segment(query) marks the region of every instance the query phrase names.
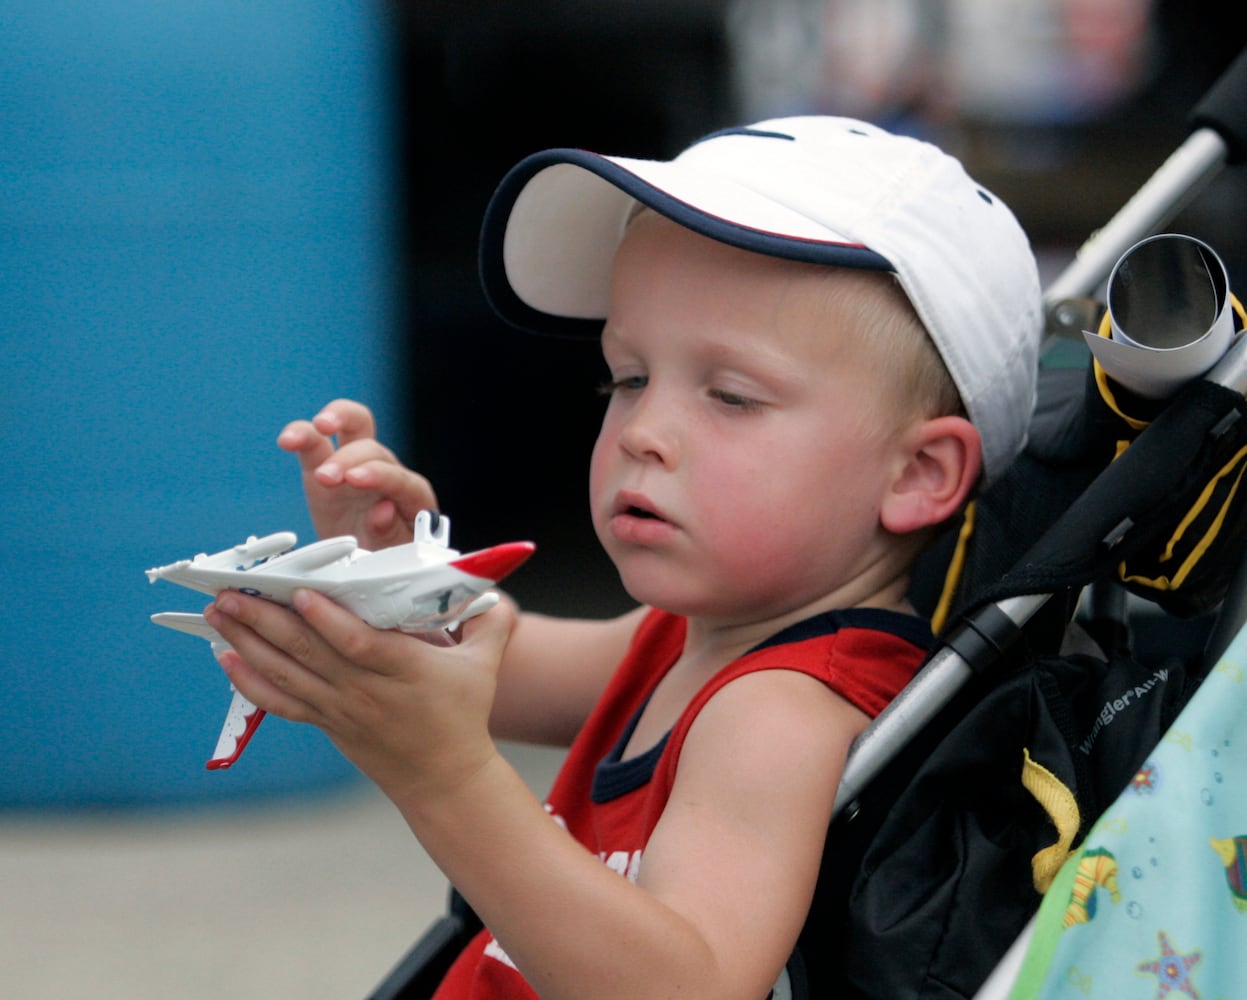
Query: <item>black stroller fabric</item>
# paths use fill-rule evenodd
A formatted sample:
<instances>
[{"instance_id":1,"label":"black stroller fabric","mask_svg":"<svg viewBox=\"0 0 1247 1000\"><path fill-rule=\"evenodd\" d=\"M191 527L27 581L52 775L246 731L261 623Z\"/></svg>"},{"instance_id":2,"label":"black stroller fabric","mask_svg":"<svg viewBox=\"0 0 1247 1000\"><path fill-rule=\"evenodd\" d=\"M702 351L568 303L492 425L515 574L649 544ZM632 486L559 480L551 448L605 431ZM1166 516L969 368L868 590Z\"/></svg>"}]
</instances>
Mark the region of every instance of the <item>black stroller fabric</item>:
<instances>
[{"instance_id":1,"label":"black stroller fabric","mask_svg":"<svg viewBox=\"0 0 1247 1000\"><path fill-rule=\"evenodd\" d=\"M1212 610L1224 597L1247 536L1247 400L1231 389L1197 379L1167 406L1137 399L1116 386L1110 406L1093 371L1056 370L1041 373L1040 394L1028 447L997 485L974 503L971 553L951 595L955 614L1013 595L1051 593L1110 578L1177 617L1190 617ZM911 598L922 613L934 613L958 539L957 529L936 540L920 565Z\"/></svg>"},{"instance_id":2,"label":"black stroller fabric","mask_svg":"<svg viewBox=\"0 0 1247 1000\"><path fill-rule=\"evenodd\" d=\"M1001 486L980 498L959 592L977 595L952 615L946 633L990 603L1015 595L1052 594L1054 598L1027 624L1017 644L984 668L867 788L831 829L817 901L799 945L813 997L942 1000L972 998L1036 909L1049 882L1094 822L1128 784L1202 680L1201 657L1136 656L1123 621L1090 622L1068 628L1075 598L1087 583L1164 575L1175 559L1191 567L1178 588L1137 588L1174 615L1196 615L1219 603L1243 554L1247 499L1237 485L1247 440L1247 408L1241 395L1210 383L1193 383L1139 432L1103 401L1093 376L1065 371L1048 374L1029 446ZM1009 527L1021 522L1045 534L1023 552ZM946 564L957 542L947 539L933 561ZM927 574L925 600L935 600L934 574ZM1086 640L1078 651L1061 648L1080 635Z\"/></svg>"},{"instance_id":3,"label":"black stroller fabric","mask_svg":"<svg viewBox=\"0 0 1247 1000\"><path fill-rule=\"evenodd\" d=\"M1048 883L1091 825L1129 783L1200 681L1177 659L1146 668L1126 652L1105 658L1088 655L1043 657L990 688L933 748L911 777L903 764L873 783L861 804L863 813L886 810L886 820L871 841L851 887L841 939L833 945L843 986L827 995L884 1000L971 998L1033 914ZM806 941L806 965L819 944Z\"/></svg>"}]
</instances>

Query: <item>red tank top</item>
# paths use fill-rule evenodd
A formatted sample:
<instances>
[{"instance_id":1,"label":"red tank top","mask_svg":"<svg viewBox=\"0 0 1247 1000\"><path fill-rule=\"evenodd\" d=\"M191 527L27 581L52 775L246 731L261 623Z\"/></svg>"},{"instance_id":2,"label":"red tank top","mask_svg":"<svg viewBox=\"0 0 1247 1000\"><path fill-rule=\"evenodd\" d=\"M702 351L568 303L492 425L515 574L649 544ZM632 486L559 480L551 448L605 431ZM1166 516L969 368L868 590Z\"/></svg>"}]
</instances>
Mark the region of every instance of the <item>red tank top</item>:
<instances>
[{"instance_id":1,"label":"red tank top","mask_svg":"<svg viewBox=\"0 0 1247 1000\"><path fill-rule=\"evenodd\" d=\"M796 670L818 679L873 718L907 684L921 664L932 639L928 624L919 618L880 609L850 609L822 614L781 632L721 670L695 695L665 739L643 754L622 761L621 754L652 691L681 654L685 634L685 619L656 610L648 614L638 629L629 650L568 753L547 800L547 811L577 840L620 875L636 880L646 843L666 805L687 733L704 705L727 684L744 675L767 669ZM453 966L436 993L434 1000L463 999L537 998L486 929L473 940Z\"/></svg>"}]
</instances>

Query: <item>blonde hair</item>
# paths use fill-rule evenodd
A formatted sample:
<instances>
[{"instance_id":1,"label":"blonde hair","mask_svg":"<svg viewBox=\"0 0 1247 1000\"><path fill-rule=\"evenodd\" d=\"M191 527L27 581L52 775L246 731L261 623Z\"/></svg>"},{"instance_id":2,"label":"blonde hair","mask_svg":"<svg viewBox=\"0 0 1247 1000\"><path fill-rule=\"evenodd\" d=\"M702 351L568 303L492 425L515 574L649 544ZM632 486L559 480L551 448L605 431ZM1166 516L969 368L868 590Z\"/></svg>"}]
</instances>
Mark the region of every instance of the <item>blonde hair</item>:
<instances>
[{"instance_id":1,"label":"blonde hair","mask_svg":"<svg viewBox=\"0 0 1247 1000\"><path fill-rule=\"evenodd\" d=\"M833 310L842 330L856 337L863 348L863 359L868 371L879 385L892 385L909 414L928 418L966 414L958 389L919 316L894 275L887 272L842 268L826 268L829 280L822 284L826 298L822 304L829 312Z\"/></svg>"},{"instance_id":2,"label":"blonde hair","mask_svg":"<svg viewBox=\"0 0 1247 1000\"><path fill-rule=\"evenodd\" d=\"M907 414L930 418L949 415L967 415L959 392L924 325L893 273L771 258L800 269L814 268L829 279L822 283L826 298L819 304L829 316L835 316L869 348L863 352L868 371L878 384L894 386L899 400L905 401ZM624 221L625 232L641 217L655 212L637 200L630 205Z\"/></svg>"}]
</instances>

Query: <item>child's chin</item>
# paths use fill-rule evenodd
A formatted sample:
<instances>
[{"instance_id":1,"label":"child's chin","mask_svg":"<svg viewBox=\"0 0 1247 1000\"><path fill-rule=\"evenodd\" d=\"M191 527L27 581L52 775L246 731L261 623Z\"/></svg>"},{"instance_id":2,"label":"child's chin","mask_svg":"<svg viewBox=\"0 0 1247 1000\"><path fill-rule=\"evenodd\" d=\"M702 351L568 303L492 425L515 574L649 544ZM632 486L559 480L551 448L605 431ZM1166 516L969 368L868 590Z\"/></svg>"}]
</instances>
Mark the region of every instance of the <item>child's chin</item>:
<instances>
[{"instance_id":1,"label":"child's chin","mask_svg":"<svg viewBox=\"0 0 1247 1000\"><path fill-rule=\"evenodd\" d=\"M706 617L718 619L726 610L723 603L715 600L715 595L707 595L702 588L681 586L677 578L670 572L654 572L651 567L639 568L634 560L630 565L627 561L615 560L623 590L639 604L673 614L691 618Z\"/></svg>"}]
</instances>

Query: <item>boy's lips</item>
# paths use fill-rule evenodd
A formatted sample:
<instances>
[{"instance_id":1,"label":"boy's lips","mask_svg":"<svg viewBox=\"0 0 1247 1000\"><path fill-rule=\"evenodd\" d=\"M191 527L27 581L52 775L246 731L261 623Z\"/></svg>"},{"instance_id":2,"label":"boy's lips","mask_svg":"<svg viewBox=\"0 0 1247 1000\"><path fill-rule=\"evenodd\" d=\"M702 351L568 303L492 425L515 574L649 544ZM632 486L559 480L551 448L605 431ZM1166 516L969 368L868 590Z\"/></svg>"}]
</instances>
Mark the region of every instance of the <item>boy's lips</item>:
<instances>
[{"instance_id":1,"label":"boy's lips","mask_svg":"<svg viewBox=\"0 0 1247 1000\"><path fill-rule=\"evenodd\" d=\"M626 515L665 521L669 520L659 507L648 499L645 495L631 491L622 490L616 495L612 509L612 515Z\"/></svg>"},{"instance_id":2,"label":"boy's lips","mask_svg":"<svg viewBox=\"0 0 1247 1000\"><path fill-rule=\"evenodd\" d=\"M610 531L618 541L646 544L658 542L667 538L676 530L676 526L663 511L643 495L629 491L622 491L615 496L610 519Z\"/></svg>"}]
</instances>

